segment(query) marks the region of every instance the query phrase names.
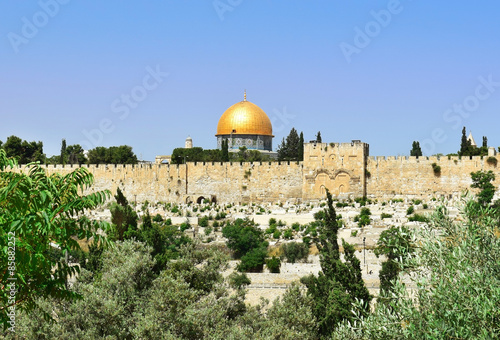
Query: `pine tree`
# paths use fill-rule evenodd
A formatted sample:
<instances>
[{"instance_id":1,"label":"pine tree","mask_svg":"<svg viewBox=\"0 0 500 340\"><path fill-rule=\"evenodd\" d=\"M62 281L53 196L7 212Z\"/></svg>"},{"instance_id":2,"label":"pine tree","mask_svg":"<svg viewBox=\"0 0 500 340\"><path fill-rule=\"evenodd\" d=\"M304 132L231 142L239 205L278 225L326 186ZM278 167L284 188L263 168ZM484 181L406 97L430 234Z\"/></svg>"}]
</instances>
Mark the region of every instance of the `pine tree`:
<instances>
[{"instance_id":1,"label":"pine tree","mask_svg":"<svg viewBox=\"0 0 500 340\"><path fill-rule=\"evenodd\" d=\"M356 258L354 247L343 240L342 245L344 249L344 263L341 259L338 242L338 234L339 226L331 194L327 189L328 206L320 216L318 222L320 223L319 236L316 244L320 254L321 271L317 278L313 275L301 278L301 282L307 286L308 293L313 299L313 312L318 320L320 337L328 338L335 329L336 325L343 320L353 320L353 303L357 300L363 300L361 313L366 315L369 310L370 302L372 298L367 289L362 278L360 261Z\"/></svg>"}]
</instances>

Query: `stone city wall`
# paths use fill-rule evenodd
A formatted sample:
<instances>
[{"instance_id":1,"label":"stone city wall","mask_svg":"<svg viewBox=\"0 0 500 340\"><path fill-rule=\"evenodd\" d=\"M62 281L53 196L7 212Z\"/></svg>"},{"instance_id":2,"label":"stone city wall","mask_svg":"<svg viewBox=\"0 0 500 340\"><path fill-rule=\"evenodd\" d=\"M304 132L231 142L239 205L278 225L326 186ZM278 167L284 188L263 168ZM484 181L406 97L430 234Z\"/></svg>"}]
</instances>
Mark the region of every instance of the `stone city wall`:
<instances>
[{"instance_id":1,"label":"stone city wall","mask_svg":"<svg viewBox=\"0 0 500 340\"><path fill-rule=\"evenodd\" d=\"M89 191L110 190L114 195L118 186L130 201L142 202L146 200L153 202L161 201L182 203L190 200L195 202L201 198L226 203L267 202L294 202L302 200L302 163L290 162L222 163L218 162L214 163L193 162L186 165L152 164L126 165L84 165L94 176L95 183ZM49 174L56 173L66 174L76 169L78 165L42 165ZM27 172L26 166L19 166L14 170Z\"/></svg>"},{"instance_id":2,"label":"stone city wall","mask_svg":"<svg viewBox=\"0 0 500 340\"><path fill-rule=\"evenodd\" d=\"M367 163L367 191L368 195L375 198L386 199L398 195L413 196L425 198L440 197L458 197L466 190L470 190L471 180L471 172L492 170L496 177L494 184L498 188L500 184L500 173L499 168L487 162L488 157L473 156L460 159L456 156L452 157L443 156L439 158L435 157L369 157ZM436 174L433 169L433 162L442 170ZM495 158L500 161L498 154Z\"/></svg>"},{"instance_id":3,"label":"stone city wall","mask_svg":"<svg viewBox=\"0 0 500 340\"><path fill-rule=\"evenodd\" d=\"M170 202L183 203L191 201L195 202L205 199L222 203L296 202L324 199L326 188L339 198L367 196L372 198L387 199L400 195L428 198L458 196L464 191L470 188L471 183L470 172L482 170L493 170L496 176L495 186L500 187L500 173L499 168L487 162L487 157L482 158L477 156L459 159L455 157L418 157L368 157L368 146L365 142L337 144L306 144L304 155L305 162L256 162L214 163L192 162L185 165L153 164L125 165L85 165L94 176L95 182L90 191L109 189L114 195L119 186L130 201ZM49 174L57 172L63 174L73 171L77 166L49 165L43 166ZM433 162L441 168L440 173L435 173L432 166ZM27 172L25 166L19 166L14 170ZM499 160L499 155L494 157Z\"/></svg>"}]
</instances>

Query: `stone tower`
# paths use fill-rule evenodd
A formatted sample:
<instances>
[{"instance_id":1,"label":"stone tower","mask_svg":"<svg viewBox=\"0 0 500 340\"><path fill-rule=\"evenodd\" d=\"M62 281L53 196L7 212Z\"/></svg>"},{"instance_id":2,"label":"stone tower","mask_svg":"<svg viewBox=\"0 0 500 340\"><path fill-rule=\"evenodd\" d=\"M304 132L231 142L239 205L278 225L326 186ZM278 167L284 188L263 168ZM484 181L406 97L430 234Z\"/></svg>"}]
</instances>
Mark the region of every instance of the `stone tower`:
<instances>
[{"instance_id":1,"label":"stone tower","mask_svg":"<svg viewBox=\"0 0 500 340\"><path fill-rule=\"evenodd\" d=\"M185 148L188 149L193 148L193 142L191 137L189 135L186 139L185 144Z\"/></svg>"}]
</instances>

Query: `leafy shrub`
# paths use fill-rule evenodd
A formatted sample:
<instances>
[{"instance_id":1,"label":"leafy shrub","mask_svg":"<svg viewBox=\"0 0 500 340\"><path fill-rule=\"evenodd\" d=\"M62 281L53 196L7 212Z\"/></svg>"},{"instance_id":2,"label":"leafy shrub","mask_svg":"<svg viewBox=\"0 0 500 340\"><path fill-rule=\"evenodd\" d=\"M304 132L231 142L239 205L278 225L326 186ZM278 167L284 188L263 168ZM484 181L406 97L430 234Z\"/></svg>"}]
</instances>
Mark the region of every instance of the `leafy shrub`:
<instances>
[{"instance_id":1,"label":"leafy shrub","mask_svg":"<svg viewBox=\"0 0 500 340\"><path fill-rule=\"evenodd\" d=\"M487 158L487 163L491 165L496 167L497 165L498 160L497 159L496 157L491 156Z\"/></svg>"},{"instance_id":2,"label":"leafy shrub","mask_svg":"<svg viewBox=\"0 0 500 340\"><path fill-rule=\"evenodd\" d=\"M210 235L212 233L213 229L213 228L209 226L207 227L206 227L204 232L206 236L207 234L207 236Z\"/></svg>"},{"instance_id":3,"label":"leafy shrub","mask_svg":"<svg viewBox=\"0 0 500 340\"><path fill-rule=\"evenodd\" d=\"M356 237L358 233L358 230L352 230L351 233L351 237Z\"/></svg>"},{"instance_id":4,"label":"leafy shrub","mask_svg":"<svg viewBox=\"0 0 500 340\"><path fill-rule=\"evenodd\" d=\"M293 237L293 231L290 229L286 229L283 235L284 238L287 239L292 239Z\"/></svg>"},{"instance_id":5,"label":"leafy shrub","mask_svg":"<svg viewBox=\"0 0 500 340\"><path fill-rule=\"evenodd\" d=\"M181 232L185 232L184 231L191 228L190 224L187 222L185 222L181 224L180 227Z\"/></svg>"},{"instance_id":6,"label":"leafy shrub","mask_svg":"<svg viewBox=\"0 0 500 340\"><path fill-rule=\"evenodd\" d=\"M269 219L269 223L270 227L272 225L276 225L277 223L276 219L275 218L271 218Z\"/></svg>"},{"instance_id":7,"label":"leafy shrub","mask_svg":"<svg viewBox=\"0 0 500 340\"><path fill-rule=\"evenodd\" d=\"M228 215L224 212L218 212L215 217L215 220L219 220L223 219Z\"/></svg>"},{"instance_id":8,"label":"leafy shrub","mask_svg":"<svg viewBox=\"0 0 500 340\"><path fill-rule=\"evenodd\" d=\"M425 204L423 204L423 209L428 209L428 204L423 203Z\"/></svg>"},{"instance_id":9,"label":"leafy shrub","mask_svg":"<svg viewBox=\"0 0 500 340\"><path fill-rule=\"evenodd\" d=\"M365 226L370 224L371 221L369 216L367 215L360 215L358 222L358 226L361 227Z\"/></svg>"},{"instance_id":10,"label":"leafy shrub","mask_svg":"<svg viewBox=\"0 0 500 340\"><path fill-rule=\"evenodd\" d=\"M432 163L431 165L433 169L435 175L439 175L441 172L441 167L435 163Z\"/></svg>"},{"instance_id":11,"label":"leafy shrub","mask_svg":"<svg viewBox=\"0 0 500 340\"><path fill-rule=\"evenodd\" d=\"M254 222L248 219L238 219L231 223L228 221L226 225L222 230L223 235L227 240L227 245L234 253L235 258L240 258L249 251L255 248L261 247L264 240L264 236L262 231L254 226Z\"/></svg>"},{"instance_id":12,"label":"leafy shrub","mask_svg":"<svg viewBox=\"0 0 500 340\"><path fill-rule=\"evenodd\" d=\"M198 225L201 227L208 227L209 223L209 219L208 216L203 216L205 217L200 218L198 222Z\"/></svg>"},{"instance_id":13,"label":"leafy shrub","mask_svg":"<svg viewBox=\"0 0 500 340\"><path fill-rule=\"evenodd\" d=\"M266 249L262 247L254 248L249 251L241 257L241 262L237 267L238 271L243 272L262 272L265 261L266 253Z\"/></svg>"},{"instance_id":14,"label":"leafy shrub","mask_svg":"<svg viewBox=\"0 0 500 340\"><path fill-rule=\"evenodd\" d=\"M393 216L393 215L386 213L382 213L381 215L381 219L390 218L394 217Z\"/></svg>"},{"instance_id":15,"label":"leafy shrub","mask_svg":"<svg viewBox=\"0 0 500 340\"><path fill-rule=\"evenodd\" d=\"M360 215L370 216L371 214L371 212L369 208L362 208L360 212Z\"/></svg>"},{"instance_id":16,"label":"leafy shrub","mask_svg":"<svg viewBox=\"0 0 500 340\"><path fill-rule=\"evenodd\" d=\"M265 230L265 234L271 235L269 234L275 234L273 233L277 230L277 226L275 225L271 225Z\"/></svg>"},{"instance_id":17,"label":"leafy shrub","mask_svg":"<svg viewBox=\"0 0 500 340\"><path fill-rule=\"evenodd\" d=\"M279 239L281 237L282 233L280 230L275 230L273 234L273 238L275 239Z\"/></svg>"},{"instance_id":18,"label":"leafy shrub","mask_svg":"<svg viewBox=\"0 0 500 340\"><path fill-rule=\"evenodd\" d=\"M295 231L299 231L301 228L301 227L300 223L296 222L292 224L291 228Z\"/></svg>"},{"instance_id":19,"label":"leafy shrub","mask_svg":"<svg viewBox=\"0 0 500 340\"><path fill-rule=\"evenodd\" d=\"M303 261L307 260L309 254L309 250L310 238L304 237L303 243L296 242L292 242L286 243L281 246L282 258L286 260L286 262L290 263L294 263L299 261Z\"/></svg>"},{"instance_id":20,"label":"leafy shrub","mask_svg":"<svg viewBox=\"0 0 500 340\"><path fill-rule=\"evenodd\" d=\"M311 241L311 237L305 236L302 238L303 243L306 245L307 245L308 249L309 249L312 239Z\"/></svg>"},{"instance_id":21,"label":"leafy shrub","mask_svg":"<svg viewBox=\"0 0 500 340\"><path fill-rule=\"evenodd\" d=\"M360 204L360 206L365 206L366 204L370 204L372 203L370 199L366 199L368 198L364 196L365 197L359 197L355 198L355 202Z\"/></svg>"},{"instance_id":22,"label":"leafy shrub","mask_svg":"<svg viewBox=\"0 0 500 340\"><path fill-rule=\"evenodd\" d=\"M162 216L160 214L156 214L153 218L153 220L152 218L153 222L162 222L163 220Z\"/></svg>"},{"instance_id":23,"label":"leafy shrub","mask_svg":"<svg viewBox=\"0 0 500 340\"><path fill-rule=\"evenodd\" d=\"M266 261L266 265L270 272L273 273L280 273L280 269L281 263L280 259L274 256L270 259L267 259Z\"/></svg>"},{"instance_id":24,"label":"leafy shrub","mask_svg":"<svg viewBox=\"0 0 500 340\"><path fill-rule=\"evenodd\" d=\"M230 286L235 289L239 289L243 287L243 286L250 285L251 281L245 273L241 273L233 272L234 273L230 274L228 278Z\"/></svg>"},{"instance_id":25,"label":"leafy shrub","mask_svg":"<svg viewBox=\"0 0 500 340\"><path fill-rule=\"evenodd\" d=\"M429 222L429 219L423 215L418 214L414 214L414 215L409 217L409 221L426 222L426 223Z\"/></svg>"},{"instance_id":26,"label":"leafy shrub","mask_svg":"<svg viewBox=\"0 0 500 340\"><path fill-rule=\"evenodd\" d=\"M413 214L414 212L414 206L412 205L410 205L407 210L406 214L409 215Z\"/></svg>"}]
</instances>

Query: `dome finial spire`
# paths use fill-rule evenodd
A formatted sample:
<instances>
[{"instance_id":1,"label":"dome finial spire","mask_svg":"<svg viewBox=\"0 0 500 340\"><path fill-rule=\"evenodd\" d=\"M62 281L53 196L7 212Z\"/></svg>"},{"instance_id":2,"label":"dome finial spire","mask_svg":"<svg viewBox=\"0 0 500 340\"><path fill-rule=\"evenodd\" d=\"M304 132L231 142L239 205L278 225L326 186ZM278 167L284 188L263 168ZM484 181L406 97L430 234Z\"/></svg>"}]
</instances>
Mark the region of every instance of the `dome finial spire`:
<instances>
[{"instance_id":1,"label":"dome finial spire","mask_svg":"<svg viewBox=\"0 0 500 340\"><path fill-rule=\"evenodd\" d=\"M244 91L244 101L246 101L246 88Z\"/></svg>"}]
</instances>

